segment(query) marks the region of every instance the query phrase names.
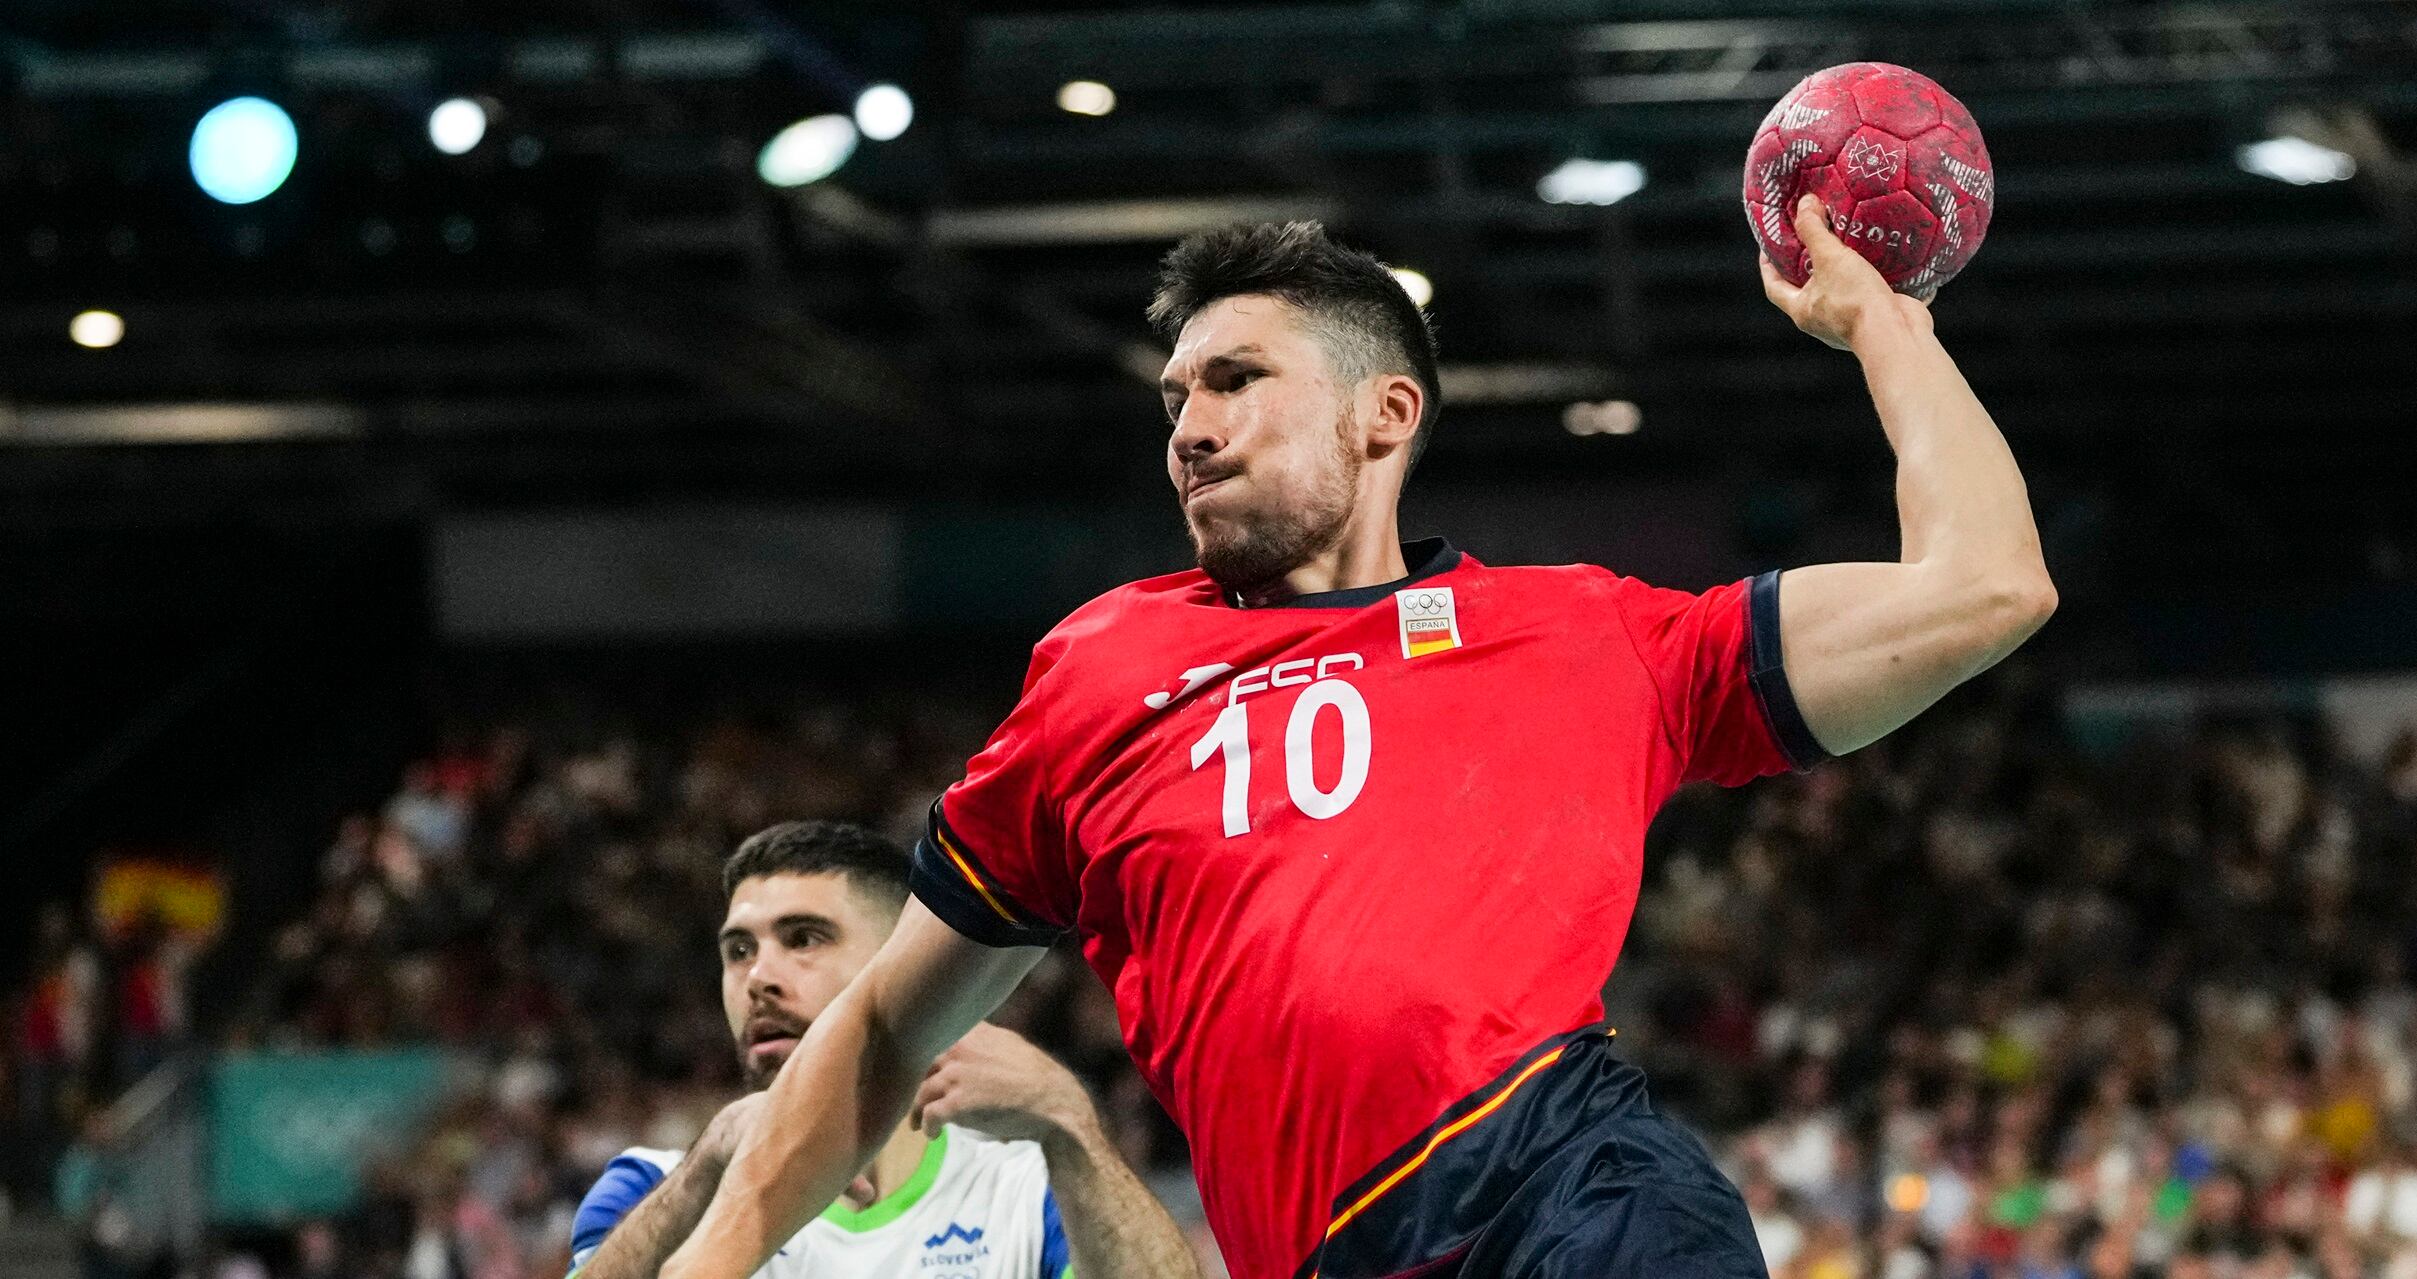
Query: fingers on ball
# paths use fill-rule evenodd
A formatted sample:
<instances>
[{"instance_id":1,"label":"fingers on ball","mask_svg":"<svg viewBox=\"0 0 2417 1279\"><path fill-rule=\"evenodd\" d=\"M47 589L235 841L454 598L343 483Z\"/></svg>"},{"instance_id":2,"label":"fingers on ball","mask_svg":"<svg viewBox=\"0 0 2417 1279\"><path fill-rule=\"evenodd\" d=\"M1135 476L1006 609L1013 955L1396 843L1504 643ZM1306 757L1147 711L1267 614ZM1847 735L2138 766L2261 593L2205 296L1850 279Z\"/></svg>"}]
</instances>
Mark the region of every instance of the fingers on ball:
<instances>
[{"instance_id":1,"label":"fingers on ball","mask_svg":"<svg viewBox=\"0 0 2417 1279\"><path fill-rule=\"evenodd\" d=\"M1831 253L1845 246L1829 226L1826 206L1815 196L1806 195L1799 201L1795 215L1795 224L1799 238L1805 247L1809 259Z\"/></svg>"},{"instance_id":2,"label":"fingers on ball","mask_svg":"<svg viewBox=\"0 0 2417 1279\"><path fill-rule=\"evenodd\" d=\"M1767 257L1763 257L1758 264L1766 298L1783 309L1790 309L1802 292L1802 287L1789 282L1776 265Z\"/></svg>"}]
</instances>

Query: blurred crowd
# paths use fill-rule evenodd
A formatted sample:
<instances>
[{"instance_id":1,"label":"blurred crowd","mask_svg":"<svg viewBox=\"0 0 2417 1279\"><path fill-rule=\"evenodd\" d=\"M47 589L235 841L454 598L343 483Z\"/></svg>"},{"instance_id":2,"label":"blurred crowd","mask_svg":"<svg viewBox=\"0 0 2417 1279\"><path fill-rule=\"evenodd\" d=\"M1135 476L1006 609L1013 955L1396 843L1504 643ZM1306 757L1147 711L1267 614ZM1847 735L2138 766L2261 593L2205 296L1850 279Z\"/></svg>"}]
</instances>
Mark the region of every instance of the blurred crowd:
<instances>
[{"instance_id":1,"label":"blurred crowd","mask_svg":"<svg viewBox=\"0 0 2417 1279\"><path fill-rule=\"evenodd\" d=\"M2048 691L2009 676L1967 693L1892 740L1799 777L1680 795L1655 830L1647 890L1611 997L1620 1050L1647 1068L1662 1103L1705 1130L1746 1197L1778 1279L2417 1278L2417 736L2376 767L2347 760L2317 725L2278 718L2206 723L2084 750L2057 720ZM217 1045L349 1048L443 1045L480 1066L427 1125L371 1168L355 1209L293 1229L226 1236L199 1279L560 1279L575 1202L605 1161L627 1145L684 1146L738 1081L713 982L719 861L739 838L775 820L813 815L862 819L905 841L987 728L986 715L928 698L830 695L783 709L644 722L597 712L492 716L408 767L393 795L335 831L305 906L279 930L238 1003L196 1019ZM69 1143L76 1121L180 1033L183 1010L156 1013L159 1035L125 1034L131 959L99 952L61 916L43 929L30 988L14 995L6 1079L20 1123ZM1179 1140L1124 1060L1108 995L1071 954L1043 966L998 1018L1061 1054L1093 1087L1121 1145L1213 1258Z\"/></svg>"},{"instance_id":2,"label":"blurred crowd","mask_svg":"<svg viewBox=\"0 0 2417 1279\"><path fill-rule=\"evenodd\" d=\"M1774 1275L1812 1279L2002 1276L2014 1279L2417 1277L2417 989L2417 737L2403 736L2379 769L2344 759L2318 725L2267 720L2201 723L2182 736L2098 752L2077 750L2043 701L2006 681L1878 746L1777 786L1682 795L1658 829L1656 879L1612 994L1645 1031L1631 1046L1666 1101L1711 1131L1749 1202Z\"/></svg>"}]
</instances>

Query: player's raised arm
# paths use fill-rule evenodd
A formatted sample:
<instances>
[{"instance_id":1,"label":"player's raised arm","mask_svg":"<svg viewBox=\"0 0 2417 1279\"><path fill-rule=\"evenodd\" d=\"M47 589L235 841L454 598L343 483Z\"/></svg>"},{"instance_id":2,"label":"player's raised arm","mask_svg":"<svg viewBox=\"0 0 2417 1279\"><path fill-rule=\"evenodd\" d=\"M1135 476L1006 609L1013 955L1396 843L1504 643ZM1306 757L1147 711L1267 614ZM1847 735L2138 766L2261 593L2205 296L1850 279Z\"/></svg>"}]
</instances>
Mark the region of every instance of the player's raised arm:
<instances>
[{"instance_id":1,"label":"player's raised arm","mask_svg":"<svg viewBox=\"0 0 2417 1279\"><path fill-rule=\"evenodd\" d=\"M744 1279L844 1191L904 1118L930 1062L998 1006L1046 951L1038 947L990 947L967 939L931 913L918 898L909 900L892 935L867 967L811 1026L768 1090L757 1122L743 1137L701 1222L661 1269L661 1279Z\"/></svg>"},{"instance_id":2,"label":"player's raised arm","mask_svg":"<svg viewBox=\"0 0 2417 1279\"><path fill-rule=\"evenodd\" d=\"M1798 708L1819 744L1833 754L1859 749L1905 723L1957 685L2002 660L2045 623L2057 604L2021 474L2002 435L1934 334L1926 306L1894 292L1871 264L1831 233L1819 202L1807 196L1796 210L1795 226L1811 257L1811 279L1801 288L1788 285L1765 260L1762 269L1767 294L1802 330L1858 357L1896 460L1901 549L1897 563L1841 563L1790 570L1780 579L1781 652Z\"/></svg>"}]
</instances>

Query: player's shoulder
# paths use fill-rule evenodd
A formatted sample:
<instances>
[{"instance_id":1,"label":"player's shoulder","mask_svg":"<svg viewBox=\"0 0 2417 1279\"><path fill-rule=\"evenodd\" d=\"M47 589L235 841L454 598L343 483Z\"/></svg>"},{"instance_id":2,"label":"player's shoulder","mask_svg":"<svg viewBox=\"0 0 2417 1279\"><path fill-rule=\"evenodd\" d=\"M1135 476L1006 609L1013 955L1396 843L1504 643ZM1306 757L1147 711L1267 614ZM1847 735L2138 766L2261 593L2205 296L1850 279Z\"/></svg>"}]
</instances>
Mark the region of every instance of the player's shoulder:
<instances>
[{"instance_id":1,"label":"player's shoulder","mask_svg":"<svg viewBox=\"0 0 2417 1279\"><path fill-rule=\"evenodd\" d=\"M1748 581L1731 582L1699 592L1659 585L1595 563L1554 564L1483 569L1479 590L1502 606L1520 615L1547 617L1574 613L1592 617L1619 617L1631 633L1657 631L1679 619L1745 599Z\"/></svg>"},{"instance_id":2,"label":"player's shoulder","mask_svg":"<svg viewBox=\"0 0 2417 1279\"><path fill-rule=\"evenodd\" d=\"M1543 565L1467 565L1463 571L1486 590L1532 595L1539 599L1615 597L1629 590L1644 588L1642 583L1602 566L1587 562Z\"/></svg>"},{"instance_id":3,"label":"player's shoulder","mask_svg":"<svg viewBox=\"0 0 2417 1279\"><path fill-rule=\"evenodd\" d=\"M1158 621L1217 602L1217 589L1202 570L1194 568L1122 584L1095 597L1073 610L1051 630L1044 644L1054 641L1065 644L1106 634L1119 626L1138 621Z\"/></svg>"},{"instance_id":4,"label":"player's shoulder","mask_svg":"<svg viewBox=\"0 0 2417 1279\"><path fill-rule=\"evenodd\" d=\"M682 1160L684 1152L674 1149L631 1147L625 1149L606 1164L600 1182L618 1175L646 1181L650 1185L668 1175Z\"/></svg>"},{"instance_id":5,"label":"player's shoulder","mask_svg":"<svg viewBox=\"0 0 2417 1279\"><path fill-rule=\"evenodd\" d=\"M954 1125L947 1125L951 1161L962 1160L967 1168L1007 1170L1021 1173L1039 1171L1045 1178L1046 1162L1043 1148L1034 1141L1003 1139L977 1129Z\"/></svg>"},{"instance_id":6,"label":"player's shoulder","mask_svg":"<svg viewBox=\"0 0 2417 1279\"><path fill-rule=\"evenodd\" d=\"M573 1257L575 1264L582 1264L614 1226L665 1179L681 1160L682 1153L675 1150L634 1147L625 1150L608 1162L580 1202L573 1220Z\"/></svg>"},{"instance_id":7,"label":"player's shoulder","mask_svg":"<svg viewBox=\"0 0 2417 1279\"><path fill-rule=\"evenodd\" d=\"M1685 595L1689 593L1651 582L1602 565L1590 563L1567 563L1551 565L1488 566L1482 569L1483 579L1496 584L1508 584L1625 600L1664 595Z\"/></svg>"},{"instance_id":8,"label":"player's shoulder","mask_svg":"<svg viewBox=\"0 0 2417 1279\"><path fill-rule=\"evenodd\" d=\"M1037 643L1028 684L1061 667L1082 665L1086 660L1098 660L1120 665L1137 652L1154 651L1182 628L1216 617L1217 587L1197 568L1127 583L1099 595L1070 612Z\"/></svg>"},{"instance_id":9,"label":"player's shoulder","mask_svg":"<svg viewBox=\"0 0 2417 1279\"><path fill-rule=\"evenodd\" d=\"M1623 579L1620 574L1602 566L1588 563L1567 563L1544 565L1469 565L1471 570L1485 581L1528 583L1544 585L1584 583L1599 584Z\"/></svg>"},{"instance_id":10,"label":"player's shoulder","mask_svg":"<svg viewBox=\"0 0 2417 1279\"><path fill-rule=\"evenodd\" d=\"M618 1212L624 1210L666 1178L682 1159L682 1151L631 1146L624 1150L605 1165L586 1197L586 1202Z\"/></svg>"},{"instance_id":11,"label":"player's shoulder","mask_svg":"<svg viewBox=\"0 0 2417 1279\"><path fill-rule=\"evenodd\" d=\"M980 1130L951 1125L945 1129L949 1145L941 1178L947 1185L946 1197L1011 1215L1041 1212L1050 1192L1048 1164L1042 1146L1032 1141L1001 1139Z\"/></svg>"}]
</instances>

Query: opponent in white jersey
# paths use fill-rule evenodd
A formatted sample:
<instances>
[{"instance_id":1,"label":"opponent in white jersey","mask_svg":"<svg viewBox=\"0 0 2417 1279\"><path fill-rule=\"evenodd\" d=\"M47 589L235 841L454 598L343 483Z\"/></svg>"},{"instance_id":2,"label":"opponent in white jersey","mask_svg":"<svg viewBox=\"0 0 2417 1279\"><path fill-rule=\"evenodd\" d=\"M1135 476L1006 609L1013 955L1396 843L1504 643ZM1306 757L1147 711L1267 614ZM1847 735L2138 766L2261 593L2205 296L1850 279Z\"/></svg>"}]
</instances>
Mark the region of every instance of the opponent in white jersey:
<instances>
[{"instance_id":1,"label":"opponent in white jersey","mask_svg":"<svg viewBox=\"0 0 2417 1279\"><path fill-rule=\"evenodd\" d=\"M1079 1269L1086 1279L1129 1275L1197 1279L1197 1264L1175 1223L1115 1154L1080 1082L1046 1054L1007 1030L983 1025L936 1061L909 1115L838 1204L802 1226L758 1272L757 1279L855 1279L860 1276L916 1276L920 1279L1061 1279ZM860 827L818 822L779 825L748 839L723 868L729 904L720 938L723 1003L751 1092L720 1112L688 1153L633 1148L611 1162L581 1204L573 1227L574 1279L651 1279L699 1221L728 1162L759 1112L763 1093L811 1023L875 953L895 923L907 894L907 854Z\"/></svg>"},{"instance_id":2,"label":"opponent in white jersey","mask_svg":"<svg viewBox=\"0 0 2417 1279\"><path fill-rule=\"evenodd\" d=\"M950 1125L927 1144L920 1163L904 1184L861 1211L837 1204L796 1234L759 1272L760 1279L825 1279L832 1276L914 1275L950 1279L1059 1279L1070 1271L1069 1249L1040 1146L1031 1142L999 1142L976 1131ZM583 1202L574 1226L574 1264L583 1264L619 1220L679 1164L682 1152L635 1148L615 1159Z\"/></svg>"}]
</instances>

